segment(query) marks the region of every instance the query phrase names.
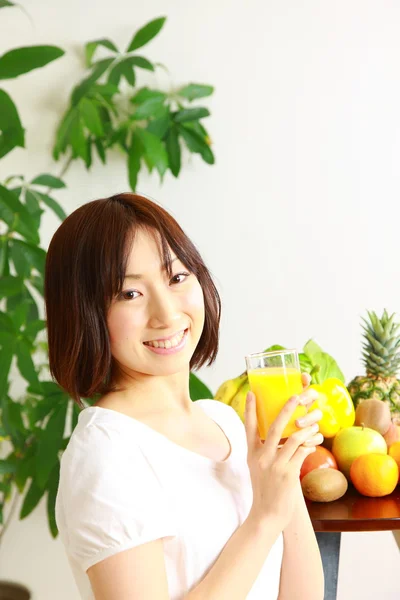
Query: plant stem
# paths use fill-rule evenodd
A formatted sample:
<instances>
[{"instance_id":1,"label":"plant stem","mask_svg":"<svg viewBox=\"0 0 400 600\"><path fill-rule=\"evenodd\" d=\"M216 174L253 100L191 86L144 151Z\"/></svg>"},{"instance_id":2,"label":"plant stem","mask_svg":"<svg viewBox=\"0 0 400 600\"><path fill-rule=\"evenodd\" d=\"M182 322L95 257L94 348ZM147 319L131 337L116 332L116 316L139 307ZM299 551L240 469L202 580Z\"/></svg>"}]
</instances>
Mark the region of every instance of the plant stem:
<instances>
[{"instance_id":1,"label":"plant stem","mask_svg":"<svg viewBox=\"0 0 400 600\"><path fill-rule=\"evenodd\" d=\"M10 511L8 516L0 532L0 545L2 540L2 539L6 530L10 523L13 515L15 511L19 497L19 495L18 490L16 494L15 492L14 498L12 502Z\"/></svg>"},{"instance_id":2,"label":"plant stem","mask_svg":"<svg viewBox=\"0 0 400 600\"><path fill-rule=\"evenodd\" d=\"M69 168L71 164L73 159L71 155L69 158L62 169L59 175L58 176L59 179L62 179L65 174ZM51 192L53 188L49 187L46 191L46 195L47 195Z\"/></svg>"}]
</instances>

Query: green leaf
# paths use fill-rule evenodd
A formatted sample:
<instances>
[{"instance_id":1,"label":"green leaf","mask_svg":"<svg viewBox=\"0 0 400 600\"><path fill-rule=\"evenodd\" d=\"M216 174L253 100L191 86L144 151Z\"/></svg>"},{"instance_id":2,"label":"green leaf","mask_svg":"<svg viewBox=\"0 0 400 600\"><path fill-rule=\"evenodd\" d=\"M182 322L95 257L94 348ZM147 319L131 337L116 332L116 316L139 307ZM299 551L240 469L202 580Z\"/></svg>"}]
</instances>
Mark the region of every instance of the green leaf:
<instances>
[{"instance_id":1,"label":"green leaf","mask_svg":"<svg viewBox=\"0 0 400 600\"><path fill-rule=\"evenodd\" d=\"M193 131L199 135L209 146L210 144L210 139L206 129L204 127L201 123L200 121L187 121L189 122L185 122L185 128Z\"/></svg>"},{"instance_id":2,"label":"green leaf","mask_svg":"<svg viewBox=\"0 0 400 600\"><path fill-rule=\"evenodd\" d=\"M41 499L44 494L45 490L40 488L36 483L35 479L32 479L30 486L28 490L24 499L22 507L19 515L19 519L22 520L28 516L34 509L39 503Z\"/></svg>"},{"instance_id":3,"label":"green leaf","mask_svg":"<svg viewBox=\"0 0 400 600\"><path fill-rule=\"evenodd\" d=\"M161 139L163 139L167 132L171 126L171 120L169 110L165 106L166 112L165 116L160 117L156 119L152 119L147 125L146 130L155 135Z\"/></svg>"},{"instance_id":4,"label":"green leaf","mask_svg":"<svg viewBox=\"0 0 400 600\"><path fill-rule=\"evenodd\" d=\"M15 3L11 2L7 0L0 0L0 8L10 7L15 6Z\"/></svg>"},{"instance_id":5,"label":"green leaf","mask_svg":"<svg viewBox=\"0 0 400 600\"><path fill-rule=\"evenodd\" d=\"M104 131L102 123L100 118L99 113L95 104L86 98L82 98L79 104L79 109L84 122L89 131L93 133L96 137L100 137L104 136Z\"/></svg>"},{"instance_id":6,"label":"green leaf","mask_svg":"<svg viewBox=\"0 0 400 600\"><path fill-rule=\"evenodd\" d=\"M39 244L40 240L35 221L29 213L25 206L20 201L17 195L13 193L0 184L0 217L9 227L12 231L16 231L24 237L34 244Z\"/></svg>"},{"instance_id":7,"label":"green leaf","mask_svg":"<svg viewBox=\"0 0 400 600\"><path fill-rule=\"evenodd\" d=\"M319 354L323 352L322 348L313 340L311 339L305 344L304 348L304 352L309 359L314 363L313 357L317 354Z\"/></svg>"},{"instance_id":8,"label":"green leaf","mask_svg":"<svg viewBox=\"0 0 400 600\"><path fill-rule=\"evenodd\" d=\"M116 64L110 72L107 81L118 86L122 75L132 87L135 86L136 81L135 74L133 67L133 57L128 57L121 61Z\"/></svg>"},{"instance_id":9,"label":"green leaf","mask_svg":"<svg viewBox=\"0 0 400 600\"><path fill-rule=\"evenodd\" d=\"M122 73L128 83L133 87L135 86L136 82L136 78L135 71L129 63L128 61L122 61L121 65Z\"/></svg>"},{"instance_id":10,"label":"green leaf","mask_svg":"<svg viewBox=\"0 0 400 600\"><path fill-rule=\"evenodd\" d=\"M16 343L16 339L8 344L0 349L0 405L3 399L2 414L2 423L7 427L6 419L5 402L4 397L6 396L8 389L8 376L10 371L12 360L14 354L14 350Z\"/></svg>"},{"instance_id":11,"label":"green leaf","mask_svg":"<svg viewBox=\"0 0 400 600\"><path fill-rule=\"evenodd\" d=\"M131 145L129 149L127 162L128 169L129 183L132 191L135 192L137 184L138 174L140 170L140 160L143 155L144 151L144 146L142 141L140 137L134 134L132 137Z\"/></svg>"},{"instance_id":12,"label":"green leaf","mask_svg":"<svg viewBox=\"0 0 400 600\"><path fill-rule=\"evenodd\" d=\"M86 140L86 145L87 153L85 161L86 168L89 169L90 169L92 162L92 139L90 135Z\"/></svg>"},{"instance_id":13,"label":"green leaf","mask_svg":"<svg viewBox=\"0 0 400 600\"><path fill-rule=\"evenodd\" d=\"M38 443L37 460L36 464L37 468L37 476L36 480L39 487L44 488L48 481L51 472L55 466L58 459L57 454L61 447L64 434L68 403L63 401L56 406L43 431Z\"/></svg>"},{"instance_id":14,"label":"green leaf","mask_svg":"<svg viewBox=\"0 0 400 600\"><path fill-rule=\"evenodd\" d=\"M9 266L8 262L9 258L9 238L4 237L0 237L0 277L9 274L6 270L9 270Z\"/></svg>"},{"instance_id":15,"label":"green leaf","mask_svg":"<svg viewBox=\"0 0 400 600\"><path fill-rule=\"evenodd\" d=\"M61 221L65 220L67 216L63 209L54 199L49 196L48 195L37 192L42 202L48 206L60 219Z\"/></svg>"},{"instance_id":16,"label":"green leaf","mask_svg":"<svg viewBox=\"0 0 400 600\"><path fill-rule=\"evenodd\" d=\"M178 177L181 167L181 151L178 136L176 129L173 126L169 131L166 140L166 148L168 156L169 167L174 176Z\"/></svg>"},{"instance_id":17,"label":"green leaf","mask_svg":"<svg viewBox=\"0 0 400 600\"><path fill-rule=\"evenodd\" d=\"M42 275L44 275L46 256L46 252L41 248L35 245L13 237L13 248L18 248L21 253L23 253L27 263L32 267L36 268Z\"/></svg>"},{"instance_id":18,"label":"green leaf","mask_svg":"<svg viewBox=\"0 0 400 600\"><path fill-rule=\"evenodd\" d=\"M24 301L18 303L14 308L12 312L9 310L10 315L13 321L15 326L18 331L20 330L22 325L23 325L27 322L30 305L30 301L27 299L22 300Z\"/></svg>"},{"instance_id":19,"label":"green leaf","mask_svg":"<svg viewBox=\"0 0 400 600\"><path fill-rule=\"evenodd\" d=\"M101 140L96 139L94 142L95 145L100 159L103 164L107 163L106 162L106 159L104 147L103 146Z\"/></svg>"},{"instance_id":20,"label":"green leaf","mask_svg":"<svg viewBox=\"0 0 400 600\"><path fill-rule=\"evenodd\" d=\"M322 349L315 341L311 339L304 345L304 353L312 364L313 369L317 368L313 376L313 380L316 383L323 383L324 380L331 377L337 378L344 383L345 379L343 374L336 362L330 355L322 350Z\"/></svg>"},{"instance_id":21,"label":"green leaf","mask_svg":"<svg viewBox=\"0 0 400 600\"><path fill-rule=\"evenodd\" d=\"M31 356L31 349L29 345L25 340L22 339L18 341L16 348L17 365L21 375L24 379L30 383L38 383L39 381L37 372Z\"/></svg>"},{"instance_id":22,"label":"green leaf","mask_svg":"<svg viewBox=\"0 0 400 600\"><path fill-rule=\"evenodd\" d=\"M35 473L35 457L31 455L29 456L26 455L23 461L20 461L17 465L17 471L15 477L15 483L21 495L23 493L27 479L30 477L34 477ZM35 444L32 444L28 450L35 449Z\"/></svg>"},{"instance_id":23,"label":"green leaf","mask_svg":"<svg viewBox=\"0 0 400 600\"><path fill-rule=\"evenodd\" d=\"M156 98L164 102L166 98L166 94L157 90L152 90L146 87L139 90L130 100L135 104L141 104L146 101L150 99Z\"/></svg>"},{"instance_id":24,"label":"green leaf","mask_svg":"<svg viewBox=\"0 0 400 600\"><path fill-rule=\"evenodd\" d=\"M16 337L17 335L17 329L16 329L12 320L8 314L1 312L0 313L0 331L5 331L12 335Z\"/></svg>"},{"instance_id":25,"label":"green leaf","mask_svg":"<svg viewBox=\"0 0 400 600\"><path fill-rule=\"evenodd\" d=\"M47 501L47 507L48 521L51 534L55 539L58 533L58 530L56 522L55 509L56 500L58 489L60 473L60 463L58 459L50 475L48 482L47 488L48 492Z\"/></svg>"},{"instance_id":26,"label":"green leaf","mask_svg":"<svg viewBox=\"0 0 400 600\"><path fill-rule=\"evenodd\" d=\"M64 153L67 147L69 139L69 134L70 126L76 114L77 110L75 107L66 112L59 125L57 129L56 136L56 141L52 152L54 160L58 160L61 153Z\"/></svg>"},{"instance_id":27,"label":"green leaf","mask_svg":"<svg viewBox=\"0 0 400 600\"><path fill-rule=\"evenodd\" d=\"M71 103L74 105L78 104L82 97L84 97L98 79L106 72L110 65L114 62L115 58L109 58L97 62L92 64L92 73L86 78L77 86L73 90L71 98Z\"/></svg>"},{"instance_id":28,"label":"green leaf","mask_svg":"<svg viewBox=\"0 0 400 600\"><path fill-rule=\"evenodd\" d=\"M25 147L24 130L21 124L17 109L9 95L5 91L0 89L0 159L16 147Z\"/></svg>"},{"instance_id":29,"label":"green leaf","mask_svg":"<svg viewBox=\"0 0 400 600\"><path fill-rule=\"evenodd\" d=\"M299 357L300 367L302 372L311 373L313 366L312 362L310 360L305 353L299 353Z\"/></svg>"},{"instance_id":30,"label":"green leaf","mask_svg":"<svg viewBox=\"0 0 400 600\"><path fill-rule=\"evenodd\" d=\"M45 330L47 325L45 320L39 319L28 322L24 330L24 334L33 341L36 339L37 335L40 331Z\"/></svg>"},{"instance_id":31,"label":"green leaf","mask_svg":"<svg viewBox=\"0 0 400 600\"><path fill-rule=\"evenodd\" d=\"M188 121L192 121L209 116L210 114L207 108L199 107L189 109L184 109L179 111L174 115L173 119L176 123L180 123Z\"/></svg>"},{"instance_id":32,"label":"green leaf","mask_svg":"<svg viewBox=\"0 0 400 600\"><path fill-rule=\"evenodd\" d=\"M40 204L38 199L37 194L33 187L25 191L25 205L33 220L35 224L35 228L39 231L40 225L41 216L44 211L40 208Z\"/></svg>"},{"instance_id":33,"label":"green leaf","mask_svg":"<svg viewBox=\"0 0 400 600\"><path fill-rule=\"evenodd\" d=\"M284 350L286 350L286 348L280 345L272 345L264 350L263 352L276 352Z\"/></svg>"},{"instance_id":34,"label":"green leaf","mask_svg":"<svg viewBox=\"0 0 400 600\"><path fill-rule=\"evenodd\" d=\"M211 391L194 373L190 372L189 379L189 385L190 397L193 402L200 399L213 399L214 397Z\"/></svg>"},{"instance_id":35,"label":"green leaf","mask_svg":"<svg viewBox=\"0 0 400 600\"><path fill-rule=\"evenodd\" d=\"M125 60L130 62L129 63L140 68L152 71L154 71L154 67L152 63L150 61L143 57L139 56L135 56L133 57L129 57L129 58Z\"/></svg>"},{"instance_id":36,"label":"green leaf","mask_svg":"<svg viewBox=\"0 0 400 600\"><path fill-rule=\"evenodd\" d=\"M168 155L163 143L157 136L145 130L137 128L136 133L140 138L143 143L146 154L151 163L153 163L162 178L168 166Z\"/></svg>"},{"instance_id":37,"label":"green leaf","mask_svg":"<svg viewBox=\"0 0 400 600\"><path fill-rule=\"evenodd\" d=\"M97 84L97 83L92 86L87 95L89 97L97 98L99 96L109 102L112 96L119 92L118 86L111 83ZM109 105L110 108L116 108L112 105Z\"/></svg>"},{"instance_id":38,"label":"green leaf","mask_svg":"<svg viewBox=\"0 0 400 600\"><path fill-rule=\"evenodd\" d=\"M0 475L11 474L12 474L16 473L17 467L15 461L7 460L2 459L1 461L0 459Z\"/></svg>"},{"instance_id":39,"label":"green leaf","mask_svg":"<svg viewBox=\"0 0 400 600\"><path fill-rule=\"evenodd\" d=\"M8 297L21 292L24 287L24 282L23 278L11 275L3 276L0 280L0 298Z\"/></svg>"},{"instance_id":40,"label":"green leaf","mask_svg":"<svg viewBox=\"0 0 400 600\"><path fill-rule=\"evenodd\" d=\"M96 40L86 43L85 48L86 66L90 68L93 55L98 46L102 46L116 53L118 52L118 49L111 40L104 38Z\"/></svg>"},{"instance_id":41,"label":"green leaf","mask_svg":"<svg viewBox=\"0 0 400 600\"><path fill-rule=\"evenodd\" d=\"M190 84L177 91L179 96L183 97L192 102L192 100L209 96L214 92L214 87L209 85L197 84Z\"/></svg>"},{"instance_id":42,"label":"green leaf","mask_svg":"<svg viewBox=\"0 0 400 600\"><path fill-rule=\"evenodd\" d=\"M74 120L71 125L70 132L70 141L72 150L72 154L73 158L82 158L85 162L87 159L87 145L82 122L79 113Z\"/></svg>"},{"instance_id":43,"label":"green leaf","mask_svg":"<svg viewBox=\"0 0 400 600\"><path fill-rule=\"evenodd\" d=\"M164 99L159 97L152 97L138 105L134 113L131 118L134 120L142 120L152 118L157 118L165 115Z\"/></svg>"},{"instance_id":44,"label":"green leaf","mask_svg":"<svg viewBox=\"0 0 400 600\"><path fill-rule=\"evenodd\" d=\"M335 360L328 354L324 352L314 354L314 368L316 364L320 367L318 373L318 379L321 384L325 379L333 377L339 379L343 383L345 383L344 375L337 364Z\"/></svg>"},{"instance_id":45,"label":"green leaf","mask_svg":"<svg viewBox=\"0 0 400 600\"><path fill-rule=\"evenodd\" d=\"M179 133L183 138L189 150L194 153L199 153L202 157L205 162L209 164L214 164L215 160L212 152L210 148L200 135L195 132L188 129L183 125L178 124Z\"/></svg>"},{"instance_id":46,"label":"green leaf","mask_svg":"<svg viewBox=\"0 0 400 600\"><path fill-rule=\"evenodd\" d=\"M13 49L0 57L0 79L9 79L17 77L39 67L40 68L64 55L64 50L55 46L32 46Z\"/></svg>"},{"instance_id":47,"label":"green leaf","mask_svg":"<svg viewBox=\"0 0 400 600\"><path fill-rule=\"evenodd\" d=\"M32 184L40 185L52 188L57 189L65 188L66 186L64 182L60 179L50 174L41 174L31 181L31 185Z\"/></svg>"},{"instance_id":48,"label":"green leaf","mask_svg":"<svg viewBox=\"0 0 400 600\"><path fill-rule=\"evenodd\" d=\"M15 244L12 242L19 241L17 238L12 238L10 241L10 256L12 260L15 270L18 276L24 279L29 279L31 272L31 264L27 258L25 254L18 244Z\"/></svg>"},{"instance_id":49,"label":"green leaf","mask_svg":"<svg viewBox=\"0 0 400 600\"><path fill-rule=\"evenodd\" d=\"M127 52L133 51L145 45L150 41L159 33L163 26L166 20L166 16L152 20L143 27L136 32L127 48Z\"/></svg>"}]
</instances>

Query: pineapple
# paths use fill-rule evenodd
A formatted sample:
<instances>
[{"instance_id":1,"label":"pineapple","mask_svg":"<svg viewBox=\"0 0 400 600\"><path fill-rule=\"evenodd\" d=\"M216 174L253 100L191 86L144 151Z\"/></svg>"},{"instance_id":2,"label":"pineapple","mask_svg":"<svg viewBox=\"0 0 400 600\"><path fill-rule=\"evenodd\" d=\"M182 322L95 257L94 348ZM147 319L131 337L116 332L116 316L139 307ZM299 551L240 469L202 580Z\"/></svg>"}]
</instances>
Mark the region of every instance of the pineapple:
<instances>
[{"instance_id":1,"label":"pineapple","mask_svg":"<svg viewBox=\"0 0 400 600\"><path fill-rule=\"evenodd\" d=\"M394 322L395 312L390 318L385 308L380 320L374 312L368 312L369 322L363 318L365 323L364 330L363 359L366 369L366 376L356 376L349 384L348 389L355 407L365 399L379 399L388 404L392 417L400 417L400 382L396 377L400 364L400 335L398 331L400 324Z\"/></svg>"}]
</instances>

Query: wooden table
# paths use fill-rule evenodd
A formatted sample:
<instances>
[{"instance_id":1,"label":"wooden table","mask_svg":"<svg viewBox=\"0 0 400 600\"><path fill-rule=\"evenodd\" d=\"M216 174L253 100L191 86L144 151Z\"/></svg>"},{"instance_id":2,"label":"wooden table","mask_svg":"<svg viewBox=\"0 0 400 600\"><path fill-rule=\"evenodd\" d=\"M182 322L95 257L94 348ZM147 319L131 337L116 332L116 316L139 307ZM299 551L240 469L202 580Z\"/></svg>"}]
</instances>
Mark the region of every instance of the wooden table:
<instances>
[{"instance_id":1,"label":"wooden table","mask_svg":"<svg viewBox=\"0 0 400 600\"><path fill-rule=\"evenodd\" d=\"M400 550L400 486L398 486L392 494L379 498L368 498L358 493L353 486L349 485L347 492L343 497L336 501L328 503L317 503L306 500L308 510L317 538L324 568L325 582L325 593L324 600L336 600L340 548L341 532L392 531Z\"/></svg>"}]
</instances>

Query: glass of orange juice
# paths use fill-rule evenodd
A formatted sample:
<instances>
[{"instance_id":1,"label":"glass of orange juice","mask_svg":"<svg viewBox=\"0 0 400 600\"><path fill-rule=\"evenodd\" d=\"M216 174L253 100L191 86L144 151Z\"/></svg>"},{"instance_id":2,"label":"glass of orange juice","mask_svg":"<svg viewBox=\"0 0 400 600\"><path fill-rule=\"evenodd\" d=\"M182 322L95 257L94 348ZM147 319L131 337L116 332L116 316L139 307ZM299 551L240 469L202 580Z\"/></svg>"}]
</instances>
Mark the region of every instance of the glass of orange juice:
<instances>
[{"instance_id":1,"label":"glass of orange juice","mask_svg":"<svg viewBox=\"0 0 400 600\"><path fill-rule=\"evenodd\" d=\"M251 354L245 357L250 388L256 397L256 408L259 434L261 440L265 440L268 429L290 397L301 394L303 390L298 352L294 349L276 351ZM282 435L283 440L299 429L295 424L295 420L305 415L308 410L303 406L298 406L294 412Z\"/></svg>"}]
</instances>

